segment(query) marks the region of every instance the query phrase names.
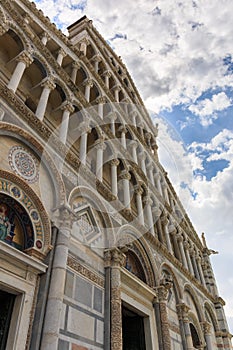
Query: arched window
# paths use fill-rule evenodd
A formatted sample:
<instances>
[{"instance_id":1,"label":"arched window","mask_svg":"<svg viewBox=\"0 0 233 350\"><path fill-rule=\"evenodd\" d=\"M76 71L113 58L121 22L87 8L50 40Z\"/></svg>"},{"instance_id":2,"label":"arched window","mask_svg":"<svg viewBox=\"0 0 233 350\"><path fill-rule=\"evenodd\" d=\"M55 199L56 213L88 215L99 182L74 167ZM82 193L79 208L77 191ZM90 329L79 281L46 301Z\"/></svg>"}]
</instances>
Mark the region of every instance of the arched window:
<instances>
[{"instance_id":1,"label":"arched window","mask_svg":"<svg viewBox=\"0 0 233 350\"><path fill-rule=\"evenodd\" d=\"M146 277L141 264L138 258L134 252L130 251L129 250L126 254L126 261L125 268L140 279L144 282L146 283Z\"/></svg>"},{"instance_id":2,"label":"arched window","mask_svg":"<svg viewBox=\"0 0 233 350\"><path fill-rule=\"evenodd\" d=\"M0 194L0 240L20 250L24 250L33 247L34 243L34 239L33 228L29 217L27 213L23 207L14 199L4 194ZM11 190L15 190L15 195L17 198L17 193L18 189L16 187Z\"/></svg>"},{"instance_id":3,"label":"arched window","mask_svg":"<svg viewBox=\"0 0 233 350\"><path fill-rule=\"evenodd\" d=\"M190 324L190 328L191 334L193 345L196 348L200 347L201 344L200 343L199 337L197 331L195 327L191 322Z\"/></svg>"}]
</instances>

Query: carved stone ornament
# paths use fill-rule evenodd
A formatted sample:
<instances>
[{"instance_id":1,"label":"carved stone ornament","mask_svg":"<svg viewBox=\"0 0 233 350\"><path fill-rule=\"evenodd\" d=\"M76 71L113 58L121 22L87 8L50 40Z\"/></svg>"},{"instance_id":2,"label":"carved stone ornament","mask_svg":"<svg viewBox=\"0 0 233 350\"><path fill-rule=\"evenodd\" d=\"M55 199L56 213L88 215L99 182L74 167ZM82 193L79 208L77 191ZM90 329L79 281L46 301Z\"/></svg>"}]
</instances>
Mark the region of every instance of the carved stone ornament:
<instances>
[{"instance_id":1,"label":"carved stone ornament","mask_svg":"<svg viewBox=\"0 0 233 350\"><path fill-rule=\"evenodd\" d=\"M24 148L20 146L13 146L10 150L8 157L10 167L16 174L20 176L29 183L33 183L37 181L39 176L39 164L37 160L29 151Z\"/></svg>"}]
</instances>

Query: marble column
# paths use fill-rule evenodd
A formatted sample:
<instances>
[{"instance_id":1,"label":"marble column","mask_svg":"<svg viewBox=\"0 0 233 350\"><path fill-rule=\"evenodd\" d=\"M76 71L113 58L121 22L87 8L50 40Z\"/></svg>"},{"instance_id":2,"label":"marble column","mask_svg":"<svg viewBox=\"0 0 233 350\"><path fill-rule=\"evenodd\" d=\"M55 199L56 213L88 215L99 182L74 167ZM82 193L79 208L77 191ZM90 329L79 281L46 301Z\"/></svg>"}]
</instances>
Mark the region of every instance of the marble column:
<instances>
[{"instance_id":1,"label":"marble column","mask_svg":"<svg viewBox=\"0 0 233 350\"><path fill-rule=\"evenodd\" d=\"M173 254L173 249L171 243L169 231L168 227L169 223L169 221L167 217L165 216L161 218L162 220L162 224L163 222L165 236L167 248L170 253Z\"/></svg>"},{"instance_id":2,"label":"marble column","mask_svg":"<svg viewBox=\"0 0 233 350\"><path fill-rule=\"evenodd\" d=\"M168 192L167 188L167 184L164 179L161 184L162 186L162 190L163 196L166 202L169 203Z\"/></svg>"},{"instance_id":3,"label":"marble column","mask_svg":"<svg viewBox=\"0 0 233 350\"><path fill-rule=\"evenodd\" d=\"M61 66L62 66L63 58L67 55L65 51L61 48L60 48L58 52L57 61L57 63Z\"/></svg>"},{"instance_id":4,"label":"marble column","mask_svg":"<svg viewBox=\"0 0 233 350\"><path fill-rule=\"evenodd\" d=\"M119 91L121 90L121 86L120 85L116 85L114 88L114 93L115 101L118 102L119 102Z\"/></svg>"},{"instance_id":5,"label":"marble column","mask_svg":"<svg viewBox=\"0 0 233 350\"><path fill-rule=\"evenodd\" d=\"M198 279L200 282L200 278L197 266L196 259L196 254L194 249L193 247L190 251L190 255L192 264L193 266L194 274L197 280Z\"/></svg>"},{"instance_id":6,"label":"marble column","mask_svg":"<svg viewBox=\"0 0 233 350\"><path fill-rule=\"evenodd\" d=\"M213 350L215 349L213 344L212 341L212 326L209 322L205 321L206 322L202 322L201 324L203 331L206 343L206 350Z\"/></svg>"},{"instance_id":7,"label":"marble column","mask_svg":"<svg viewBox=\"0 0 233 350\"><path fill-rule=\"evenodd\" d=\"M84 38L84 40L83 38L80 44L80 51L83 52L83 53L85 57L87 52L87 47L89 43L89 42L88 38Z\"/></svg>"},{"instance_id":8,"label":"marble column","mask_svg":"<svg viewBox=\"0 0 233 350\"><path fill-rule=\"evenodd\" d=\"M130 193L129 180L131 179L131 175L130 174L127 170L123 170L120 175L120 178L123 182L123 199L125 207L125 208L130 210L131 209L130 198Z\"/></svg>"},{"instance_id":9,"label":"marble column","mask_svg":"<svg viewBox=\"0 0 233 350\"><path fill-rule=\"evenodd\" d=\"M47 78L42 81L41 85L43 88L40 98L35 114L39 120L43 121L49 97L50 94L53 89L55 89L56 85L51 78L49 79Z\"/></svg>"},{"instance_id":10,"label":"marble column","mask_svg":"<svg viewBox=\"0 0 233 350\"><path fill-rule=\"evenodd\" d=\"M68 251L71 231L75 215L68 206L62 206L56 210L54 216L54 221L59 230L58 233L56 243L54 248L55 250L53 263L50 284L43 330L41 349L46 350L57 350L58 346L59 334L63 307L64 289L65 285Z\"/></svg>"},{"instance_id":11,"label":"marble column","mask_svg":"<svg viewBox=\"0 0 233 350\"><path fill-rule=\"evenodd\" d=\"M204 287L206 286L205 281L205 280L202 267L201 262L201 258L198 254L196 258L197 264L197 266L201 282Z\"/></svg>"},{"instance_id":12,"label":"marble column","mask_svg":"<svg viewBox=\"0 0 233 350\"><path fill-rule=\"evenodd\" d=\"M160 219L161 211L157 205L153 207L152 206L152 210L153 220L155 224L156 222L157 233L159 241L162 243L163 241L162 229Z\"/></svg>"},{"instance_id":13,"label":"marble column","mask_svg":"<svg viewBox=\"0 0 233 350\"><path fill-rule=\"evenodd\" d=\"M64 144L66 144L67 137L69 124L69 120L70 114L74 112L74 108L72 104L68 101L66 101L62 104L61 109L62 111L63 109L62 121L60 126L59 135L60 141Z\"/></svg>"},{"instance_id":14,"label":"marble column","mask_svg":"<svg viewBox=\"0 0 233 350\"><path fill-rule=\"evenodd\" d=\"M148 172L149 178L153 186L155 185L155 183L153 173L153 164L154 163L150 162L147 168L148 170Z\"/></svg>"},{"instance_id":15,"label":"marble column","mask_svg":"<svg viewBox=\"0 0 233 350\"><path fill-rule=\"evenodd\" d=\"M130 119L132 119L132 124L135 128L137 125L136 120L137 112L136 111L132 111L130 114Z\"/></svg>"},{"instance_id":16,"label":"marble column","mask_svg":"<svg viewBox=\"0 0 233 350\"><path fill-rule=\"evenodd\" d=\"M156 172L154 176L155 180L156 187L158 191L160 194L161 196L162 194L161 179L161 177L159 173L160 172Z\"/></svg>"},{"instance_id":17,"label":"marble column","mask_svg":"<svg viewBox=\"0 0 233 350\"><path fill-rule=\"evenodd\" d=\"M138 219L141 225L144 226L145 222L144 221L144 215L142 201L143 188L141 186L137 185L134 189L136 195L136 199L137 209Z\"/></svg>"},{"instance_id":18,"label":"marble column","mask_svg":"<svg viewBox=\"0 0 233 350\"><path fill-rule=\"evenodd\" d=\"M135 140L131 140L128 146L131 154L133 158L133 160L137 165L138 163L137 154L137 150L138 142Z\"/></svg>"},{"instance_id":19,"label":"marble column","mask_svg":"<svg viewBox=\"0 0 233 350\"><path fill-rule=\"evenodd\" d=\"M126 129L125 125L121 125L119 128L119 130L121 134L121 144L126 150L126 139L127 127Z\"/></svg>"},{"instance_id":20,"label":"marble column","mask_svg":"<svg viewBox=\"0 0 233 350\"><path fill-rule=\"evenodd\" d=\"M114 112L110 112L110 115L109 113L108 118L110 122L110 126L112 134L115 136L115 121L117 118L116 113Z\"/></svg>"},{"instance_id":21,"label":"marble column","mask_svg":"<svg viewBox=\"0 0 233 350\"><path fill-rule=\"evenodd\" d=\"M154 222L152 212L152 206L153 202L149 195L145 197L143 201L145 206L145 211L147 219L147 223L149 230L150 233L154 235L155 234L154 227Z\"/></svg>"},{"instance_id":22,"label":"marble column","mask_svg":"<svg viewBox=\"0 0 233 350\"><path fill-rule=\"evenodd\" d=\"M108 70L104 72L103 75L105 79L105 84L108 90L109 88L109 79L111 76L111 71Z\"/></svg>"},{"instance_id":23,"label":"marble column","mask_svg":"<svg viewBox=\"0 0 233 350\"><path fill-rule=\"evenodd\" d=\"M80 65L78 62L73 62L72 65L71 79L74 84L76 83L76 81L78 69L80 69L81 66Z\"/></svg>"},{"instance_id":24,"label":"marble column","mask_svg":"<svg viewBox=\"0 0 233 350\"><path fill-rule=\"evenodd\" d=\"M177 239L177 231L176 227L172 224L170 224L168 229L170 234L172 237L174 252L175 257L181 262L181 257L178 244Z\"/></svg>"},{"instance_id":25,"label":"marble column","mask_svg":"<svg viewBox=\"0 0 233 350\"><path fill-rule=\"evenodd\" d=\"M88 79L84 81L85 89L85 97L88 103L90 100L90 91L93 86L93 82L92 79Z\"/></svg>"},{"instance_id":26,"label":"marble column","mask_svg":"<svg viewBox=\"0 0 233 350\"><path fill-rule=\"evenodd\" d=\"M93 57L94 65L94 69L97 74L99 70L99 62L101 62L101 56L98 54Z\"/></svg>"},{"instance_id":27,"label":"marble column","mask_svg":"<svg viewBox=\"0 0 233 350\"><path fill-rule=\"evenodd\" d=\"M24 73L25 69L33 62L33 58L32 57L27 51L22 51L16 58L17 64L15 69L8 84L8 88L14 92L16 92L17 89Z\"/></svg>"},{"instance_id":28,"label":"marble column","mask_svg":"<svg viewBox=\"0 0 233 350\"><path fill-rule=\"evenodd\" d=\"M41 41L44 46L46 46L48 41L49 41L50 37L48 33L46 32L44 32L41 36Z\"/></svg>"},{"instance_id":29,"label":"marble column","mask_svg":"<svg viewBox=\"0 0 233 350\"><path fill-rule=\"evenodd\" d=\"M140 166L145 175L147 175L145 163L146 155L142 150L138 155L140 163Z\"/></svg>"},{"instance_id":30,"label":"marble column","mask_svg":"<svg viewBox=\"0 0 233 350\"><path fill-rule=\"evenodd\" d=\"M179 248L181 255L183 265L188 271L188 266L185 254L183 242L183 237L180 232L177 237L177 241L178 241Z\"/></svg>"},{"instance_id":31,"label":"marble column","mask_svg":"<svg viewBox=\"0 0 233 350\"><path fill-rule=\"evenodd\" d=\"M188 242L186 241L184 241L184 249L185 253L188 266L188 269L191 274L194 275L194 272L190 256L190 254L189 250L190 246Z\"/></svg>"},{"instance_id":32,"label":"marble column","mask_svg":"<svg viewBox=\"0 0 233 350\"><path fill-rule=\"evenodd\" d=\"M91 131L91 129L88 124L88 123L84 121L84 122L81 123L79 127L79 130L81 134L80 140L80 144L79 157L82 164L84 165L86 164L87 148L87 141L88 133L92 132Z\"/></svg>"},{"instance_id":33,"label":"marble column","mask_svg":"<svg viewBox=\"0 0 233 350\"><path fill-rule=\"evenodd\" d=\"M172 349L171 344L171 339L169 327L169 322L167 308L167 303L169 291L170 287L171 289L171 284L167 284L165 287L165 285L161 285L155 288L157 295L157 301L159 304L160 316L161 328L162 338L163 350L170 350Z\"/></svg>"},{"instance_id":34,"label":"marble column","mask_svg":"<svg viewBox=\"0 0 233 350\"><path fill-rule=\"evenodd\" d=\"M99 181L102 181L103 179L103 153L106 148L106 144L105 146L104 141L105 140L99 139L94 145L97 151L96 164L96 176Z\"/></svg>"},{"instance_id":35,"label":"marble column","mask_svg":"<svg viewBox=\"0 0 233 350\"><path fill-rule=\"evenodd\" d=\"M179 320L182 320L183 325L184 329L186 344L186 349L189 350L194 350L192 338L190 328L188 314L190 310L190 309L186 304L182 303L181 304L177 304L177 308L178 316Z\"/></svg>"},{"instance_id":36,"label":"marble column","mask_svg":"<svg viewBox=\"0 0 233 350\"><path fill-rule=\"evenodd\" d=\"M96 101L98 104L98 114L102 120L104 117L104 105L106 101L106 100L105 96L102 96L98 97Z\"/></svg>"},{"instance_id":37,"label":"marble column","mask_svg":"<svg viewBox=\"0 0 233 350\"><path fill-rule=\"evenodd\" d=\"M113 195L117 197L118 193L117 178L117 167L120 163L118 159L112 159L111 162L111 188Z\"/></svg>"},{"instance_id":38,"label":"marble column","mask_svg":"<svg viewBox=\"0 0 233 350\"><path fill-rule=\"evenodd\" d=\"M114 248L105 252L105 267L109 266L111 272L110 275L110 291L111 289L110 298L110 339L111 347L109 350L123 350L122 331L122 313L121 290L121 269L125 264L125 254L123 254L120 249Z\"/></svg>"}]
</instances>

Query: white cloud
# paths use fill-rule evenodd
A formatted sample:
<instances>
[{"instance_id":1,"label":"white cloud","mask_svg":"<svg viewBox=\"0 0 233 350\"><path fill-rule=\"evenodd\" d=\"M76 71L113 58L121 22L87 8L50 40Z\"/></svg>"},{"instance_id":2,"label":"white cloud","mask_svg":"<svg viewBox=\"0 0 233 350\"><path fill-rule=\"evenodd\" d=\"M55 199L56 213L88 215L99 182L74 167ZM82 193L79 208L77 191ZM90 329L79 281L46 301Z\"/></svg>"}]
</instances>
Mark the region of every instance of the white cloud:
<instances>
[{"instance_id":1,"label":"white cloud","mask_svg":"<svg viewBox=\"0 0 233 350\"><path fill-rule=\"evenodd\" d=\"M203 126L207 126L212 124L214 119L217 119L217 115L216 112L222 111L230 106L232 102L230 98L224 93L226 92L220 92L220 93L213 95L212 98L208 99L207 98L196 103L196 104L192 105L188 108L191 112L200 117L200 121Z\"/></svg>"}]
</instances>

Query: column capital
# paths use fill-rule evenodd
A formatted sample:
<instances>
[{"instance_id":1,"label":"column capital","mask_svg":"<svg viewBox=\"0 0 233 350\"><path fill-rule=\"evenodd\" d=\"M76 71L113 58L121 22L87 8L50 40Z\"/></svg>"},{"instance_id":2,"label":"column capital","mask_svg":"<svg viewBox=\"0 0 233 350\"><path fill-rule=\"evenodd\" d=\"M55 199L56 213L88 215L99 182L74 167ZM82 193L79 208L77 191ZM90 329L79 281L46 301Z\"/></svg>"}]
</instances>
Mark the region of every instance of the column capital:
<instances>
[{"instance_id":1,"label":"column capital","mask_svg":"<svg viewBox=\"0 0 233 350\"><path fill-rule=\"evenodd\" d=\"M115 85L113 88L114 91L120 91L121 90L121 86L119 85Z\"/></svg>"},{"instance_id":2,"label":"column capital","mask_svg":"<svg viewBox=\"0 0 233 350\"><path fill-rule=\"evenodd\" d=\"M146 205L152 206L153 202L150 196L148 195L143 198L143 203Z\"/></svg>"},{"instance_id":3,"label":"column capital","mask_svg":"<svg viewBox=\"0 0 233 350\"><path fill-rule=\"evenodd\" d=\"M88 37L85 37L80 40L80 44L84 44L83 43L87 45L90 44L90 41Z\"/></svg>"},{"instance_id":4,"label":"column capital","mask_svg":"<svg viewBox=\"0 0 233 350\"><path fill-rule=\"evenodd\" d=\"M118 166L120 163L119 159L115 158L117 159L112 159L110 162L111 166Z\"/></svg>"},{"instance_id":5,"label":"column capital","mask_svg":"<svg viewBox=\"0 0 233 350\"><path fill-rule=\"evenodd\" d=\"M121 125L118 130L123 133L127 133L127 127L125 125Z\"/></svg>"},{"instance_id":6,"label":"column capital","mask_svg":"<svg viewBox=\"0 0 233 350\"><path fill-rule=\"evenodd\" d=\"M183 242L184 246L185 251L186 250L189 250L190 245L189 245L188 241L184 240L184 244Z\"/></svg>"},{"instance_id":7,"label":"column capital","mask_svg":"<svg viewBox=\"0 0 233 350\"><path fill-rule=\"evenodd\" d=\"M97 97L96 101L98 104L102 104L106 103L106 97L104 96L101 96Z\"/></svg>"},{"instance_id":8,"label":"column capital","mask_svg":"<svg viewBox=\"0 0 233 350\"><path fill-rule=\"evenodd\" d=\"M109 249L104 251L104 255L105 267L110 266L117 267L121 267L125 265L125 261L126 257L124 253L120 249L116 247L116 248Z\"/></svg>"},{"instance_id":9,"label":"column capital","mask_svg":"<svg viewBox=\"0 0 233 350\"><path fill-rule=\"evenodd\" d=\"M49 34L47 33L49 32L43 32L40 36L41 41L44 37L45 39L46 37L47 41L51 39Z\"/></svg>"},{"instance_id":10,"label":"column capital","mask_svg":"<svg viewBox=\"0 0 233 350\"><path fill-rule=\"evenodd\" d=\"M138 146L138 142L135 140L131 140L129 143L128 147L131 148L136 148Z\"/></svg>"},{"instance_id":11,"label":"column capital","mask_svg":"<svg viewBox=\"0 0 233 350\"><path fill-rule=\"evenodd\" d=\"M152 206L152 212L155 217L155 218L159 218L162 212L158 206L154 206L153 208Z\"/></svg>"},{"instance_id":12,"label":"column capital","mask_svg":"<svg viewBox=\"0 0 233 350\"><path fill-rule=\"evenodd\" d=\"M53 220L55 224L58 228L62 228L71 229L75 220L77 219L77 216L70 207L66 204L62 204L62 205L58 207L53 210Z\"/></svg>"},{"instance_id":13,"label":"column capital","mask_svg":"<svg viewBox=\"0 0 233 350\"><path fill-rule=\"evenodd\" d=\"M106 148L106 146L104 142L104 139L100 138L98 139L97 140L94 144L94 147L98 150L100 149L105 150Z\"/></svg>"},{"instance_id":14,"label":"column capital","mask_svg":"<svg viewBox=\"0 0 233 350\"><path fill-rule=\"evenodd\" d=\"M169 220L166 215L164 215L161 217L161 221L165 227L166 226L167 226L169 222Z\"/></svg>"},{"instance_id":15,"label":"column capital","mask_svg":"<svg viewBox=\"0 0 233 350\"><path fill-rule=\"evenodd\" d=\"M47 88L51 90L54 90L56 88L56 84L54 82L54 78L52 77L46 77L46 78L42 80L41 85L41 87L43 87Z\"/></svg>"},{"instance_id":16,"label":"column capital","mask_svg":"<svg viewBox=\"0 0 233 350\"><path fill-rule=\"evenodd\" d=\"M83 83L84 86L94 87L93 86L94 83L92 79L86 79Z\"/></svg>"},{"instance_id":17,"label":"column capital","mask_svg":"<svg viewBox=\"0 0 233 350\"><path fill-rule=\"evenodd\" d=\"M142 186L138 185L137 184L134 188L135 193L141 195L142 195L144 190L143 190Z\"/></svg>"},{"instance_id":18,"label":"column capital","mask_svg":"<svg viewBox=\"0 0 233 350\"><path fill-rule=\"evenodd\" d=\"M89 122L85 121L84 121L80 123L78 128L79 128L80 133L81 131L81 135L85 133L90 133L91 131L91 129L89 125Z\"/></svg>"},{"instance_id":19,"label":"column capital","mask_svg":"<svg viewBox=\"0 0 233 350\"><path fill-rule=\"evenodd\" d=\"M103 72L103 76L105 77L106 76L110 77L112 74L110 70L107 70Z\"/></svg>"},{"instance_id":20,"label":"column capital","mask_svg":"<svg viewBox=\"0 0 233 350\"><path fill-rule=\"evenodd\" d=\"M64 58L67 54L63 48L61 48L58 50L58 54L62 55Z\"/></svg>"},{"instance_id":21,"label":"column capital","mask_svg":"<svg viewBox=\"0 0 233 350\"><path fill-rule=\"evenodd\" d=\"M27 68L33 61L34 60L30 53L27 51L22 51L16 58L17 61L23 62L26 64Z\"/></svg>"},{"instance_id":22,"label":"column capital","mask_svg":"<svg viewBox=\"0 0 233 350\"><path fill-rule=\"evenodd\" d=\"M163 285L159 286L154 288L156 292L157 296L157 300L160 302L162 302L166 303L168 298L169 291L171 287L171 285L167 286Z\"/></svg>"},{"instance_id":23,"label":"column capital","mask_svg":"<svg viewBox=\"0 0 233 350\"><path fill-rule=\"evenodd\" d=\"M92 61L96 62L100 62L102 59L101 55L97 53L97 54L92 57Z\"/></svg>"},{"instance_id":24,"label":"column capital","mask_svg":"<svg viewBox=\"0 0 233 350\"><path fill-rule=\"evenodd\" d=\"M180 232L179 234L178 232L177 237L177 241L179 242L183 242L183 237Z\"/></svg>"},{"instance_id":25,"label":"column capital","mask_svg":"<svg viewBox=\"0 0 233 350\"><path fill-rule=\"evenodd\" d=\"M204 335L211 335L212 327L211 323L207 322L208 321L204 321L200 323L203 330Z\"/></svg>"},{"instance_id":26,"label":"column capital","mask_svg":"<svg viewBox=\"0 0 233 350\"><path fill-rule=\"evenodd\" d=\"M131 177L130 173L126 170L122 170L120 174L120 179L125 179L130 180L131 178Z\"/></svg>"},{"instance_id":27,"label":"column capital","mask_svg":"<svg viewBox=\"0 0 233 350\"><path fill-rule=\"evenodd\" d=\"M77 70L81 68L81 66L79 62L75 61L73 62L72 63L72 67L73 69L77 69Z\"/></svg>"},{"instance_id":28,"label":"column capital","mask_svg":"<svg viewBox=\"0 0 233 350\"><path fill-rule=\"evenodd\" d=\"M66 110L70 112L70 113L74 112L75 108L74 107L70 101L67 100L63 102L61 106L61 110L64 110L62 111Z\"/></svg>"},{"instance_id":29,"label":"column capital","mask_svg":"<svg viewBox=\"0 0 233 350\"><path fill-rule=\"evenodd\" d=\"M178 315L178 319L181 320L185 321L183 322L187 322L189 321L188 316L189 310L190 312L190 307L184 303L181 303L176 305Z\"/></svg>"}]
</instances>

